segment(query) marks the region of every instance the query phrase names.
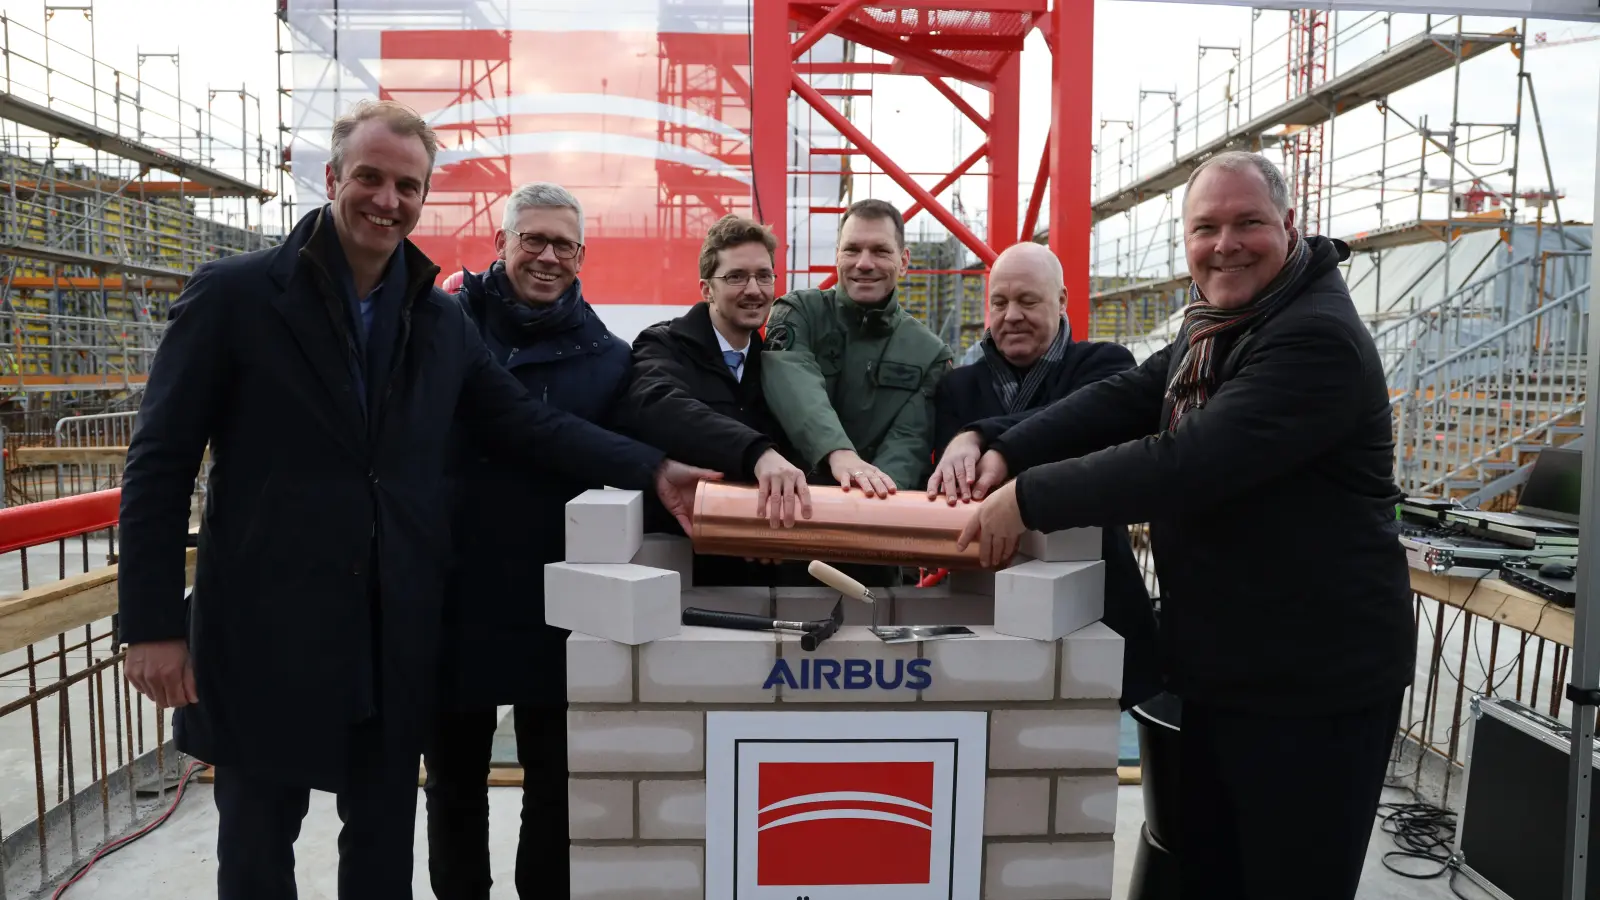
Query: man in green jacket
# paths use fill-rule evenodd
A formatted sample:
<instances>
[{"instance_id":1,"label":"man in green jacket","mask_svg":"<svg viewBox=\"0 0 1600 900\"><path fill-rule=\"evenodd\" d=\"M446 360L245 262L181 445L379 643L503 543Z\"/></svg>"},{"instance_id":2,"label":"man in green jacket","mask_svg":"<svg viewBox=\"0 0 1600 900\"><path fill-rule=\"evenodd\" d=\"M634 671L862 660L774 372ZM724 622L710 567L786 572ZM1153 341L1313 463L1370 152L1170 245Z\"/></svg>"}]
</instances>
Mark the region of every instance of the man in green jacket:
<instances>
[{"instance_id":1,"label":"man in green jacket","mask_svg":"<svg viewBox=\"0 0 1600 900\"><path fill-rule=\"evenodd\" d=\"M768 404L806 466L847 489L853 484L869 496L884 496L898 489L918 489L930 475L934 419L932 400L937 381L954 366L950 347L898 305L894 290L909 265L902 215L891 204L874 199L853 203L842 218L837 247L839 287L826 290L800 289L777 299L769 320L763 357L762 384Z\"/></svg>"}]
</instances>

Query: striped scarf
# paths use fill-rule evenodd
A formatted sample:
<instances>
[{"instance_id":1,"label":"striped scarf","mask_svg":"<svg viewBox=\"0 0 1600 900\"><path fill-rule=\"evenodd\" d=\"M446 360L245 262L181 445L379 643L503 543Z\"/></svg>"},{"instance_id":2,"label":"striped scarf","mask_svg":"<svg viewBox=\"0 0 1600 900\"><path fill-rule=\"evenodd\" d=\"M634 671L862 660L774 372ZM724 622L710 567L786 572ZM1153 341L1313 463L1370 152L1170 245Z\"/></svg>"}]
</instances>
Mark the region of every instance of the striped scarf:
<instances>
[{"instance_id":1,"label":"striped scarf","mask_svg":"<svg viewBox=\"0 0 1600 900\"><path fill-rule=\"evenodd\" d=\"M1197 283L1191 283L1188 304L1183 313L1188 346L1167 391L1167 398L1173 402L1167 429L1174 429L1185 412L1203 407L1216 387L1214 340L1220 335L1240 328L1270 313L1292 296L1292 290L1305 270L1310 259L1309 247L1304 239L1296 237L1291 253L1277 276L1246 305L1232 309L1218 308L1205 299Z\"/></svg>"},{"instance_id":2,"label":"striped scarf","mask_svg":"<svg viewBox=\"0 0 1600 900\"><path fill-rule=\"evenodd\" d=\"M1019 378L1015 369L1008 363L995 344L991 332L987 330L981 343L983 354L992 374L994 388L1002 403L1005 415L1026 410L1039 389L1063 357L1070 338L1070 326L1063 316L1056 335L1042 357L1031 366L1024 377Z\"/></svg>"}]
</instances>

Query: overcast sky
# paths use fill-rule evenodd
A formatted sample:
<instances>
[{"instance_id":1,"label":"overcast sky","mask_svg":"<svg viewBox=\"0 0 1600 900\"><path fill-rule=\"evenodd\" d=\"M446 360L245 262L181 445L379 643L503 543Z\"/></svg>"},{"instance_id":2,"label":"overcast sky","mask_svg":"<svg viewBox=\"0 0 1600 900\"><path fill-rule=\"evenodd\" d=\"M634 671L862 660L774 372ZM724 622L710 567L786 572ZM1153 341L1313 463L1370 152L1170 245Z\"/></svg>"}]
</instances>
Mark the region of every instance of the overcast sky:
<instances>
[{"instance_id":1,"label":"overcast sky","mask_svg":"<svg viewBox=\"0 0 1600 900\"><path fill-rule=\"evenodd\" d=\"M1139 104L1139 90L1176 90L1183 99L1179 152L1193 148L1192 122L1197 45L1239 46L1248 55L1252 12L1240 7L1097 0L1094 100L1097 119L1131 119L1142 112L1145 172L1170 157L1171 102L1162 94ZM138 53L181 52L184 101L205 103L207 88L246 89L260 99L269 135L277 122L274 0L163 0L161 16L142 0L96 0L98 54L109 63L132 73ZM1538 97L1556 187L1566 192L1560 210L1566 219L1592 219L1596 138L1600 114L1600 40L1529 52L1526 65ZM878 143L912 171L947 170L982 140L975 127L959 124L951 107L921 80L878 77L869 126ZM1498 49L1462 66L1459 121L1479 124L1458 139L1480 138L1470 152L1475 171L1494 172L1511 165L1509 137L1496 137L1517 113L1517 61L1507 49ZM1037 33L1024 52L1020 203L1025 201L1049 123L1049 55ZM1331 139L1334 184L1371 181L1380 164L1376 149L1383 120L1370 106L1339 118ZM1395 113L1441 131L1451 118L1451 77L1444 75L1392 97ZM1332 233L1343 234L1379 224L1374 192L1334 193ZM1286 13L1268 10L1256 20L1257 80L1283 62ZM1525 98L1519 188L1548 187L1529 103ZM1396 117L1390 117L1390 176L1406 173L1414 183L1419 135ZM1334 68L1341 72L1382 47L1385 29L1379 26L1340 46ZM1204 59L1204 105L1213 106L1223 97L1220 76L1233 64L1231 54L1216 51ZM53 37L87 49L88 33L80 14L62 10L50 24ZM1561 22L1533 22L1527 30L1547 33L1551 40L1600 33L1600 28ZM984 179L975 176L960 183L963 208L979 217L988 201ZM906 196L881 175L858 187L857 197L872 194L909 205ZM1384 224L1416 218L1416 196L1389 197ZM1423 30L1423 16L1394 16L1391 26L1395 42ZM7 15L36 29L41 24L43 3L8 7ZM176 72L151 59L144 72L154 86L176 87ZM1134 224L1119 217L1103 225L1101 257L1108 258L1116 236ZM1517 20L1468 17L1466 31L1494 32L1518 25ZM1282 80L1260 87L1257 113L1283 98ZM1161 219L1163 203L1157 200L1140 208L1138 226L1148 230ZM215 100L217 113L238 122L237 95ZM1116 185L1115 159L1104 162L1102 193ZM1365 14L1339 14L1339 28L1353 32ZM1200 127L1202 141L1218 133L1222 121L1214 115ZM1436 153L1427 176L1446 177L1449 163ZM1429 199L1425 215L1443 214L1442 197ZM1109 146L1128 130L1114 125L1104 131ZM1509 189L1509 175L1488 178L1495 189ZM986 100L981 90L964 91L981 106Z\"/></svg>"}]
</instances>

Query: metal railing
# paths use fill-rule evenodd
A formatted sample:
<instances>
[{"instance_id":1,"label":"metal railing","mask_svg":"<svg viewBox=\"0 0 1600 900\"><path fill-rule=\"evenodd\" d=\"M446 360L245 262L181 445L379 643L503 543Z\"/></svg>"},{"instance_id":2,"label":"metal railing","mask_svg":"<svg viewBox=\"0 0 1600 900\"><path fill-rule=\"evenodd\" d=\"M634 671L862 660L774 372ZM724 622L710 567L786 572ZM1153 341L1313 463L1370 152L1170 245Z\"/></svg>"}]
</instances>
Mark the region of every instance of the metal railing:
<instances>
[{"instance_id":1,"label":"metal railing","mask_svg":"<svg viewBox=\"0 0 1600 900\"><path fill-rule=\"evenodd\" d=\"M1395 415L1398 480L1408 493L1447 493L1456 488L1475 489L1495 473L1518 469L1517 446L1544 439L1555 427L1566 426L1576 430L1585 397L1584 382L1589 287L1584 284L1502 323L1428 364L1408 367L1408 382L1390 403Z\"/></svg>"},{"instance_id":2,"label":"metal railing","mask_svg":"<svg viewBox=\"0 0 1600 900\"><path fill-rule=\"evenodd\" d=\"M179 756L171 744L166 714L131 688L123 674L124 654L113 643L117 543L114 491L63 502L100 507L99 521L66 535L0 552L0 749L18 756L17 773L31 772L31 778L6 778L0 786L0 900L33 896L72 874L95 850L131 831L172 802L174 790L188 773L178 771ZM0 511L8 534L17 532L16 516L35 514L45 505Z\"/></svg>"}]
</instances>

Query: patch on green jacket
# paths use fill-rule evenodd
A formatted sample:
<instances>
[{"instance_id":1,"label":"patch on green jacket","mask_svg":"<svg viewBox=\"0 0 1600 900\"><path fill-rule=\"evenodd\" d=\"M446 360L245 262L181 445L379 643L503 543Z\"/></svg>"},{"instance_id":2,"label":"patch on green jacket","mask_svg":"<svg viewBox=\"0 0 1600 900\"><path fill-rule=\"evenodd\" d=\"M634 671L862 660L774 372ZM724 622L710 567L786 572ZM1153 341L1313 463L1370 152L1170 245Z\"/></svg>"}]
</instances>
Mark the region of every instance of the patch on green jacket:
<instances>
[{"instance_id":1,"label":"patch on green jacket","mask_svg":"<svg viewBox=\"0 0 1600 900\"><path fill-rule=\"evenodd\" d=\"M764 350L787 351L792 345L794 337L792 330L786 322L775 322L768 325Z\"/></svg>"},{"instance_id":2,"label":"patch on green jacket","mask_svg":"<svg viewBox=\"0 0 1600 900\"><path fill-rule=\"evenodd\" d=\"M876 381L879 386L909 390L916 390L921 384L923 377L922 367L890 361L883 361L877 370Z\"/></svg>"}]
</instances>

